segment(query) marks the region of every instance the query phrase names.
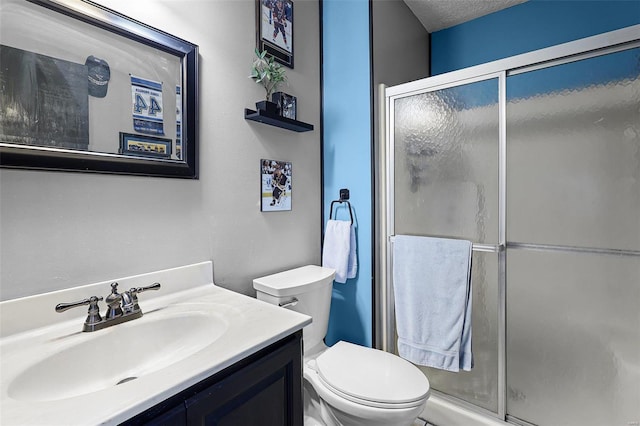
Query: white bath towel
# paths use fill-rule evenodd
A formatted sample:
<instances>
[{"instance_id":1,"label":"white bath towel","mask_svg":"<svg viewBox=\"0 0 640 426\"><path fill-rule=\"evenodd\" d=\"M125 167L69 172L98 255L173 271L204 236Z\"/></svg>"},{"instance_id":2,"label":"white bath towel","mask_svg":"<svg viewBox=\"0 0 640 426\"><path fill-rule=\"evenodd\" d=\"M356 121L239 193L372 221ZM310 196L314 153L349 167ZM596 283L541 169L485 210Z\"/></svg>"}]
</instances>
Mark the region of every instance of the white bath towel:
<instances>
[{"instance_id":1,"label":"white bath towel","mask_svg":"<svg viewBox=\"0 0 640 426\"><path fill-rule=\"evenodd\" d=\"M399 235L394 238L393 249L393 281L399 355L414 363L456 372L461 369L469 371L473 365L471 346L471 261L472 245L470 241Z\"/></svg>"},{"instance_id":2,"label":"white bath towel","mask_svg":"<svg viewBox=\"0 0 640 426\"><path fill-rule=\"evenodd\" d=\"M322 258L322 266L335 269L336 273L335 277L335 281L339 283L345 283L348 278L355 278L357 271L356 246L355 239L355 231L350 222L338 220L328 220L325 231Z\"/></svg>"}]
</instances>

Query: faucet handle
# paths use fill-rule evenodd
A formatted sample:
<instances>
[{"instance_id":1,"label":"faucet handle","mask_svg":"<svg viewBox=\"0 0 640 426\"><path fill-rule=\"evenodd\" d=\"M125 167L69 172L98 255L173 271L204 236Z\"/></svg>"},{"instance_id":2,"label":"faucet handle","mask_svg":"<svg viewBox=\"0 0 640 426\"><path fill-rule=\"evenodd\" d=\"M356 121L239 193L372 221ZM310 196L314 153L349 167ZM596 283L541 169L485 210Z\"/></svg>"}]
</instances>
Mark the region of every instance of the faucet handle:
<instances>
[{"instance_id":1,"label":"faucet handle","mask_svg":"<svg viewBox=\"0 0 640 426\"><path fill-rule=\"evenodd\" d=\"M93 308L97 308L97 302L103 300L103 297L92 296L92 297L77 302L67 303L59 303L55 308L56 312L60 313L79 306L90 305L89 310Z\"/></svg>"},{"instance_id":2,"label":"faucet handle","mask_svg":"<svg viewBox=\"0 0 640 426\"><path fill-rule=\"evenodd\" d=\"M68 303L62 303L58 304L55 308L56 312L60 313L72 308L78 307L80 306L89 305L87 317L85 321L83 331L93 331L94 326L99 323L102 322L102 318L99 312L98 301L103 300L103 297L90 296L91 297L78 302Z\"/></svg>"},{"instance_id":3,"label":"faucet handle","mask_svg":"<svg viewBox=\"0 0 640 426\"><path fill-rule=\"evenodd\" d=\"M158 290L161 288L161 284L157 282L149 286L144 287L132 288L129 293L135 294L150 290Z\"/></svg>"},{"instance_id":4,"label":"faucet handle","mask_svg":"<svg viewBox=\"0 0 640 426\"><path fill-rule=\"evenodd\" d=\"M123 307L127 312L136 311L140 311L140 308L138 304L138 299L137 294L145 291L152 290L158 290L161 288L161 284L157 282L149 286L144 287L132 288L126 292L123 293L123 295L127 295L123 298Z\"/></svg>"}]
</instances>

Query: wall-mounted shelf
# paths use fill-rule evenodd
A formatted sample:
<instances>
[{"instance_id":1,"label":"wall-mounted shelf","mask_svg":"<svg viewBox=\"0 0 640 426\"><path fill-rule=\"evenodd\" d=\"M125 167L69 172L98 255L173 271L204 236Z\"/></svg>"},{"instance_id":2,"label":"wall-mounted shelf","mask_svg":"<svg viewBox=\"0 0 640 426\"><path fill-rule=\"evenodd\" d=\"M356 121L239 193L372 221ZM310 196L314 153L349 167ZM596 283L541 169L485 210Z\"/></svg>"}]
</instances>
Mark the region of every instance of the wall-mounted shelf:
<instances>
[{"instance_id":1,"label":"wall-mounted shelf","mask_svg":"<svg viewBox=\"0 0 640 426\"><path fill-rule=\"evenodd\" d=\"M245 119L262 123L298 132L304 132L313 130L314 126L310 124L276 115L270 114L262 110L256 111L246 108L245 109Z\"/></svg>"}]
</instances>

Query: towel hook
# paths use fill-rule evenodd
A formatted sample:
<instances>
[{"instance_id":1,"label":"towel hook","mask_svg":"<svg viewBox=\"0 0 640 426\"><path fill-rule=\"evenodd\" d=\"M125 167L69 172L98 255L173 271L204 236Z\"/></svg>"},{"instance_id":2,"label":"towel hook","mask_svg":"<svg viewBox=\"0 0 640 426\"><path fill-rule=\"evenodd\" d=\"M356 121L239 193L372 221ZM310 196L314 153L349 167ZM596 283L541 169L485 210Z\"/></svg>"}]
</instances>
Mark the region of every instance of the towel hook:
<instances>
[{"instance_id":1,"label":"towel hook","mask_svg":"<svg viewBox=\"0 0 640 426\"><path fill-rule=\"evenodd\" d=\"M344 188L339 190L340 198L339 200L334 200L331 202L330 209L330 219L332 219L333 215L333 209L334 203L340 203L338 204L346 203L349 209L349 212L352 226L354 222L352 210L350 202L348 201L350 197L350 194L348 189Z\"/></svg>"}]
</instances>

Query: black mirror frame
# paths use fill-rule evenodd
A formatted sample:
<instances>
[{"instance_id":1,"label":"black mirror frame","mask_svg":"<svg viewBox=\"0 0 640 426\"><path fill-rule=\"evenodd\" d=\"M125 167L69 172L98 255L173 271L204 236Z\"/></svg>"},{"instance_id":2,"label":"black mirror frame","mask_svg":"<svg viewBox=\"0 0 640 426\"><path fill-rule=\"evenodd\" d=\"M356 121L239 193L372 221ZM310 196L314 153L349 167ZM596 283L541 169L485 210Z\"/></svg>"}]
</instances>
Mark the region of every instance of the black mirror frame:
<instances>
[{"instance_id":1,"label":"black mirror frame","mask_svg":"<svg viewBox=\"0 0 640 426\"><path fill-rule=\"evenodd\" d=\"M77 19L127 38L169 53L181 58L184 94L183 99L183 118L182 137L184 160L145 159L115 154L34 147L0 142L0 167L7 168L66 171L118 174L198 179L198 46L120 14L88 0L27 0L30 2Z\"/></svg>"}]
</instances>

